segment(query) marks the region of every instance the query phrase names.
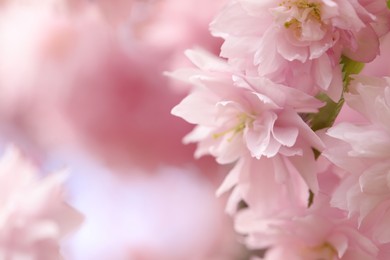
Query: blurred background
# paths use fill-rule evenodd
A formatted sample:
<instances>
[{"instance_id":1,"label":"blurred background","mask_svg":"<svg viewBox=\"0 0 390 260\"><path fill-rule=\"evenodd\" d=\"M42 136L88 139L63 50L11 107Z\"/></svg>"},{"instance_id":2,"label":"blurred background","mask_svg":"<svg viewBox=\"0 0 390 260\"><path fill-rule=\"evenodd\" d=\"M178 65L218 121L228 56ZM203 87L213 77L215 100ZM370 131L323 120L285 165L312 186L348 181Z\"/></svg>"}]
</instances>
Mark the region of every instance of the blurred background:
<instances>
[{"instance_id":1,"label":"blurred background","mask_svg":"<svg viewBox=\"0 0 390 260\"><path fill-rule=\"evenodd\" d=\"M223 4L223 0L1 0L0 5L0 142L3 147L10 143L15 144L46 173L65 168L71 173L66 184L67 201L85 216L82 226L63 241L62 252L65 259L90 260L213 260L246 259L246 254L233 231L231 219L224 213L225 198L216 198L215 191L228 169L218 166L212 158L193 159L194 146L182 144L181 140L193 127L170 115L170 110L190 91L190 87L164 76L162 72L190 66L183 53L185 49L199 47L218 54L221 41L210 36L208 29L209 22Z\"/></svg>"}]
</instances>

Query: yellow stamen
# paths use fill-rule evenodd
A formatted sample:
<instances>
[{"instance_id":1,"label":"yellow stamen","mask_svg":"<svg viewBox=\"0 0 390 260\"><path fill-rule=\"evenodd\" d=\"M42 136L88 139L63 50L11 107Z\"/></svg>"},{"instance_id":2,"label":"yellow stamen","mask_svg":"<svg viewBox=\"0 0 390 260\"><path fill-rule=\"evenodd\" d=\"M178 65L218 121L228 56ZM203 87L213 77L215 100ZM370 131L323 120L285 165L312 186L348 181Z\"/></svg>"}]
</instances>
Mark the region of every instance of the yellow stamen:
<instances>
[{"instance_id":1,"label":"yellow stamen","mask_svg":"<svg viewBox=\"0 0 390 260\"><path fill-rule=\"evenodd\" d=\"M251 124L254 120L254 119L246 114L242 113L237 116L238 120L238 124L224 131L217 133L213 134L213 138L217 139L227 134L232 133L232 135L227 139L229 142L233 140L236 135L242 132L246 128L247 124Z\"/></svg>"},{"instance_id":2,"label":"yellow stamen","mask_svg":"<svg viewBox=\"0 0 390 260\"><path fill-rule=\"evenodd\" d=\"M296 0L294 1L290 0L286 0L288 1L283 1L278 5L280 6L284 6L290 9L294 6L298 8L300 12L302 12L306 9L310 9L308 19L312 18L313 19L318 20L316 21L321 22L321 5L320 3L316 3L308 2L308 0ZM295 28L301 28L300 22L297 18L293 18L292 20L286 21L284 25L287 29L291 27L291 25L295 25Z\"/></svg>"},{"instance_id":3,"label":"yellow stamen","mask_svg":"<svg viewBox=\"0 0 390 260\"><path fill-rule=\"evenodd\" d=\"M312 259L314 255L316 260L333 260L337 255L337 251L330 243L326 242L321 245L314 247L309 248L305 248L302 252L302 256L306 259Z\"/></svg>"}]
</instances>

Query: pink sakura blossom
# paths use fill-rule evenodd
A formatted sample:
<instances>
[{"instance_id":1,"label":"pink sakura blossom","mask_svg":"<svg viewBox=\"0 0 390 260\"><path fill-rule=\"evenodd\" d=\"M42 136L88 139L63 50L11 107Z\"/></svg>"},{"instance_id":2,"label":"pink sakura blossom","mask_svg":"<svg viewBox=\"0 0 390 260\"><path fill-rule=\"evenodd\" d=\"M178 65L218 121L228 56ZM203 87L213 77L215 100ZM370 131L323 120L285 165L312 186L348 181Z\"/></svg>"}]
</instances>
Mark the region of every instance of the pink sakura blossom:
<instances>
[{"instance_id":1,"label":"pink sakura blossom","mask_svg":"<svg viewBox=\"0 0 390 260\"><path fill-rule=\"evenodd\" d=\"M250 75L268 76L275 81L300 89L312 95L316 94L320 91L326 91L330 97L336 100L340 98L342 87L341 69L339 63L342 54L354 60L365 62L373 60L378 53L379 47L378 36L370 25L376 18L356 1L339 0L335 1L329 0L316 1L306 0L292 0L276 2L272 0L261 1L245 0L232 0L211 24L213 34L221 37L225 40L221 52L221 56L228 58L230 62Z\"/></svg>"},{"instance_id":2,"label":"pink sakura blossom","mask_svg":"<svg viewBox=\"0 0 390 260\"><path fill-rule=\"evenodd\" d=\"M67 204L65 204L62 185L66 176L64 172L60 173L56 173L41 180L38 174L38 170L34 165L21 155L19 151L13 147L8 147L0 162L0 174L1 198L0 205L1 209L0 220L0 258L5 259L29 259L44 260L61 259L59 242L68 234L80 224L82 219L81 215Z\"/></svg>"},{"instance_id":3,"label":"pink sakura blossom","mask_svg":"<svg viewBox=\"0 0 390 260\"><path fill-rule=\"evenodd\" d=\"M305 153L307 163L299 161L299 157L286 157L279 155L269 158L263 157L259 159L254 159L248 156L240 159L229 173L217 191L217 196L232 189L226 208L226 212L233 215L238 211L237 205L240 201L244 201L248 206L257 216L270 217L288 212L294 212L299 209L301 210L307 207L309 194L308 190L309 188L317 192L318 186L315 173L314 158L310 158L310 153Z\"/></svg>"},{"instance_id":4,"label":"pink sakura blossom","mask_svg":"<svg viewBox=\"0 0 390 260\"><path fill-rule=\"evenodd\" d=\"M246 235L246 244L251 248L267 248L264 259L269 260L291 259L292 260L306 260L323 259L336 260L376 259L378 252L378 247L363 233L357 230L355 221L346 218L342 211L330 208L326 197L316 197L315 202L310 209L296 213L293 215L275 216L267 218L262 218L257 215L250 209L243 210L236 215L236 230Z\"/></svg>"},{"instance_id":5,"label":"pink sakura blossom","mask_svg":"<svg viewBox=\"0 0 390 260\"><path fill-rule=\"evenodd\" d=\"M390 153L390 80L386 78L375 78L359 76L354 80L349 88L350 92L345 97L348 105L364 116L369 122L364 124L340 123L328 130L328 135L335 138L325 142L328 146L324 153L327 158L348 173L343 179L340 185L333 194L332 205L348 211L350 216L358 216L359 224L366 228L371 230L374 241L381 243L390 243L390 235L388 231L390 211L390 192L389 175L390 165L389 161Z\"/></svg>"},{"instance_id":6,"label":"pink sakura blossom","mask_svg":"<svg viewBox=\"0 0 390 260\"><path fill-rule=\"evenodd\" d=\"M222 60L213 57L201 51L192 51L187 53L189 57L200 69L176 71L172 76L186 80L198 87L172 110L173 114L180 117L193 124L199 125L185 138L186 142L200 141L196 155L198 157L209 153L216 157L219 163L230 163L235 161L247 150L252 157L259 159L264 156L269 158L279 153L288 156L302 154L302 148L298 145L301 137L317 148L321 147L321 143L317 137L299 116L297 112L314 112L322 103L306 94L273 82L265 78L254 78L246 77L235 74L232 68Z\"/></svg>"},{"instance_id":7,"label":"pink sakura blossom","mask_svg":"<svg viewBox=\"0 0 390 260\"><path fill-rule=\"evenodd\" d=\"M267 212L266 207L276 200L295 201L295 194L297 198L297 204L302 205L302 198L307 202L308 187L316 193L318 186L315 175L315 164L312 147L321 150L322 144L318 137L306 124L297 113L315 111L317 107L321 105L317 100L302 92L275 83L265 78L250 78L234 73L232 69L226 62L199 51L187 52L189 58L201 69L192 69L177 71L173 76L189 81L196 86L194 91L172 110L173 114L197 125L193 131L185 137L184 142L198 142L198 147L194 156L199 157L206 154L210 154L216 157L217 162L223 164L238 162L230 173L218 193L226 191L235 186L231 199L232 208L242 198L250 204L259 204L258 208L262 214ZM264 196L265 200L259 200L257 196ZM306 181L306 185L302 183L302 178ZM281 205L273 204L277 208ZM265 189L260 189L258 185Z\"/></svg>"}]
</instances>

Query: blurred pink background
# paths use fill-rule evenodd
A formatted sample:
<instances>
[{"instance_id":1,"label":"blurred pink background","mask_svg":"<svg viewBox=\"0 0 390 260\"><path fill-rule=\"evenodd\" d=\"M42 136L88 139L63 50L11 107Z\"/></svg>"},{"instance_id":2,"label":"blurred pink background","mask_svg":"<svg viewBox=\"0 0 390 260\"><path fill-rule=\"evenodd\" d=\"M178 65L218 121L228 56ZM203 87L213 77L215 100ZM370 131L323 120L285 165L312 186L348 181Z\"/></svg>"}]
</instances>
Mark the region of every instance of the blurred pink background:
<instances>
[{"instance_id":1,"label":"blurred pink background","mask_svg":"<svg viewBox=\"0 0 390 260\"><path fill-rule=\"evenodd\" d=\"M209 36L208 25L216 11L223 5L224 0L116 0L47 0L35 1L31 0L9 1L0 1L0 134L2 146L13 143L34 161L45 173L65 167L71 174L65 186L68 202L85 216L82 226L63 241L62 252L65 259L119 259L137 260L224 259L244 259L245 255L233 231L231 221L223 211L224 198L216 198L214 192L227 171L209 158L193 160L194 146L182 145L182 138L193 127L170 114L170 110L190 91L189 87L168 78L163 72L190 65L183 54L184 49L201 47L215 53L219 52L220 40Z\"/></svg>"}]
</instances>

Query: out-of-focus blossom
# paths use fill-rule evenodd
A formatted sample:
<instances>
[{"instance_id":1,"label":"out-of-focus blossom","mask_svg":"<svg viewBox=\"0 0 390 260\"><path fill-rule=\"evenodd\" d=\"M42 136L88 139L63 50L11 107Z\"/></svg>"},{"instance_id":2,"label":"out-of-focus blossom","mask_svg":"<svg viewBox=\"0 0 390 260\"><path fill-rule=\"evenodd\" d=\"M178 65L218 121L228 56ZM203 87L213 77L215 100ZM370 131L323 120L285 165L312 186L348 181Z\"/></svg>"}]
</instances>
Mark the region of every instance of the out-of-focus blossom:
<instances>
[{"instance_id":1,"label":"out-of-focus blossom","mask_svg":"<svg viewBox=\"0 0 390 260\"><path fill-rule=\"evenodd\" d=\"M64 149L87 151L114 168L108 175L119 172L138 176L141 180L127 180L125 185L119 185L118 176L103 180L105 187L115 187L109 197L105 188L94 192L88 178L99 180L99 173L91 172L89 176L81 173L75 182L81 183L83 177L87 178L83 188L74 192L75 202L87 215L86 225L75 237L77 251L69 257L112 259L184 259L188 256L200 259L225 257L226 247L219 243L226 240L228 245L233 244L231 230L219 207L219 203L213 200L212 188L207 186L217 175L218 168L214 162L203 160L195 165L192 154L193 147L182 146L181 138L190 130L190 126L169 113L172 107L182 98L182 94L174 90L168 77L163 76L163 72L183 63L182 50L198 44L216 52L221 41L210 36L208 30L208 22L218 1L203 1L202 5L208 5L208 12L191 12L194 5L199 6L199 1L195 1L191 6L181 1L52 1L38 4L31 1L21 1L13 4L5 3L0 8L0 29L1 35L0 52L3 56L0 68L0 116L2 136L15 140L36 152L38 160L45 161L52 151ZM158 174L164 164L167 174L176 173L164 190L164 178L150 179L138 175ZM153 198L143 204L139 196L148 196L141 190L129 195L131 189L136 190L138 186L143 187L154 186L148 190ZM83 205L83 191L93 190L85 194L95 194L100 200L91 199L94 205ZM131 217L135 218L140 214L139 220L145 228L143 235L138 236L140 227ZM178 182L182 174L199 175L188 181ZM112 215L107 219L104 205L112 205ZM168 28L176 33L168 32L162 39L160 33ZM113 224L119 212L125 212L120 220ZM101 237L103 231L112 232L113 236ZM151 207L156 207L156 216L149 215ZM108 239L93 244L99 237ZM209 204L207 212L200 208ZM182 86L185 93L189 90L188 86ZM198 170L187 170L193 166ZM202 180L207 173L210 177ZM183 197L176 195L182 191ZM210 232L215 226L215 233Z\"/></svg>"},{"instance_id":2,"label":"out-of-focus blossom","mask_svg":"<svg viewBox=\"0 0 390 260\"><path fill-rule=\"evenodd\" d=\"M0 9L1 14L0 25L1 37L0 52L3 58L0 65L0 80L1 84L0 91L0 116L2 123L2 135L14 138L17 135L28 141L31 145L42 151L42 147L52 147L61 140L66 143L74 139L74 133L60 109L66 95L71 88L70 84L72 72L81 69L76 66L80 60L73 57L80 57L93 62L85 34L86 30L98 43L107 33L107 29L101 21L93 15L88 14L76 17L68 16L66 12L51 3L32 3L17 2L4 4Z\"/></svg>"},{"instance_id":3,"label":"out-of-focus blossom","mask_svg":"<svg viewBox=\"0 0 390 260\"><path fill-rule=\"evenodd\" d=\"M163 165L153 170L136 166L127 168L127 174L123 175L114 174L111 170L94 161L88 160L80 154L75 158L72 153L70 161L79 172L73 170L67 186L72 197L72 203L86 216L86 222L74 236L64 244L64 255L69 259L77 260L89 259L104 260L108 259L153 260L157 259L168 260L194 259L215 260L234 260L239 253L240 249L233 233L231 221L223 211L224 200L215 198L214 192L215 186L202 173L203 169L194 164L182 167ZM67 155L61 154L60 160L64 159ZM209 174L218 174L214 171Z\"/></svg>"},{"instance_id":4,"label":"out-of-focus blossom","mask_svg":"<svg viewBox=\"0 0 390 260\"><path fill-rule=\"evenodd\" d=\"M128 17L120 22L120 29L107 23L103 8L110 9L108 1L61 1L57 0L38 4L20 2L1 6L0 11L3 15L0 21L1 38L0 51L3 57L0 68L0 94L1 106L0 119L3 123L1 129L2 134L43 154L51 149L63 146L85 147L113 165L128 164L136 162L153 165L163 161L174 164L186 158L190 161L192 148L181 146L181 137L190 130L187 124L170 115L169 111L183 96L171 88L171 81L162 75L163 71L169 70L181 63L183 50L197 43L216 50L220 40L210 37L207 28L208 18L212 11L207 15L200 13L198 18L186 16L174 8L188 11L189 6L178 3L180 1L132 1L128 2L131 13ZM161 30L165 30L163 24L167 27L181 26L183 31L192 33L180 34L181 38L163 37L169 40L166 44L159 40ZM141 23L132 20L136 16L144 13L140 5L148 5L149 12L161 14ZM166 152L166 147L171 147L170 152ZM184 92L188 91L188 87L183 87ZM172 11L175 15L165 14ZM176 154L171 151L180 151Z\"/></svg>"},{"instance_id":5,"label":"out-of-focus blossom","mask_svg":"<svg viewBox=\"0 0 390 260\"><path fill-rule=\"evenodd\" d=\"M149 44L157 49L162 48L170 49L172 54L170 63L172 65L167 69L171 70L183 67L189 65L188 61L182 53L188 48L201 47L210 51L216 54L220 53L220 47L222 43L221 39L212 36L209 31L209 23L218 11L227 0L216 0L211 2L207 0L190 1L172 0L161 0L156 3L157 8L154 9L154 14L151 18L151 21L145 25L141 31L139 31L139 35L144 42ZM193 12L198 9L202 9L202 12Z\"/></svg>"},{"instance_id":6,"label":"out-of-focus blossom","mask_svg":"<svg viewBox=\"0 0 390 260\"><path fill-rule=\"evenodd\" d=\"M137 163L151 166L157 164L161 161L172 164L181 163L187 159L191 158L192 148L182 146L181 137L189 130L189 126L169 114L170 109L182 96L170 91L168 79L161 74L166 63L154 60L164 60L169 57L143 48L138 48L139 53L126 53L115 43L95 50L96 54L100 55L98 63L89 70L73 75L74 86L65 98L62 108L72 128L79 137L79 143L84 144L93 152L97 154L112 165L126 165ZM88 69L92 64L88 61L84 61L80 67L84 66Z\"/></svg>"},{"instance_id":7,"label":"out-of-focus blossom","mask_svg":"<svg viewBox=\"0 0 390 260\"><path fill-rule=\"evenodd\" d=\"M1 210L0 219L0 258L5 259L31 259L42 260L63 259L61 258L59 241L76 228L82 222L82 216L64 201L63 188L62 186L66 177L65 172L54 173L51 175L42 179L36 166L25 158L15 147L8 147L0 162L0 180L1 194L0 206Z\"/></svg>"},{"instance_id":8,"label":"out-of-focus blossom","mask_svg":"<svg viewBox=\"0 0 390 260\"><path fill-rule=\"evenodd\" d=\"M84 0L62 0L66 6L68 10L74 13L91 12L101 13L106 20L113 25L120 25L124 22L128 21L134 8L137 4L141 4L145 5L155 1L151 0L98 0L94 1ZM59 1L55 0L53 1Z\"/></svg>"}]
</instances>

